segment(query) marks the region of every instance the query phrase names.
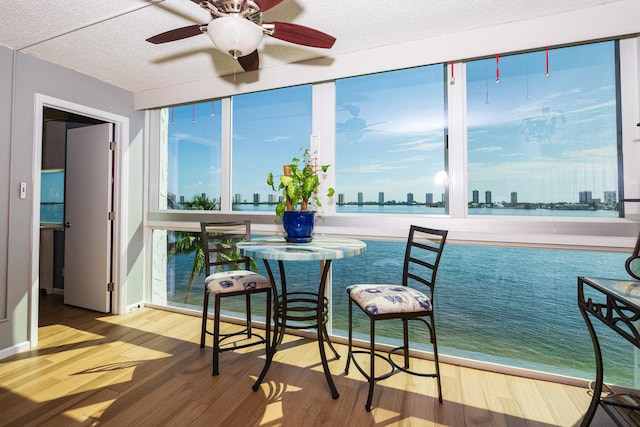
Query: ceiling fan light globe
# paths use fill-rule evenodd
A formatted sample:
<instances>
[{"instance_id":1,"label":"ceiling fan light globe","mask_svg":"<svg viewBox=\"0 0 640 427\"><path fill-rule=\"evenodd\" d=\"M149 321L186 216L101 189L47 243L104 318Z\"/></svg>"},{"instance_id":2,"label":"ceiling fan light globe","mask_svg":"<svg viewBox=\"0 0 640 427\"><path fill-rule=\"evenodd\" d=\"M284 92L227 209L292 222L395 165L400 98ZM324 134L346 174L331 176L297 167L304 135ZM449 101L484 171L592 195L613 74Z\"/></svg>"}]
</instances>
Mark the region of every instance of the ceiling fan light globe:
<instances>
[{"instance_id":1,"label":"ceiling fan light globe","mask_svg":"<svg viewBox=\"0 0 640 427\"><path fill-rule=\"evenodd\" d=\"M235 58L251 54L259 45L262 39L263 33L262 28L256 24L246 19L233 15L213 19L207 26L207 33L214 44L218 49L229 54Z\"/></svg>"}]
</instances>

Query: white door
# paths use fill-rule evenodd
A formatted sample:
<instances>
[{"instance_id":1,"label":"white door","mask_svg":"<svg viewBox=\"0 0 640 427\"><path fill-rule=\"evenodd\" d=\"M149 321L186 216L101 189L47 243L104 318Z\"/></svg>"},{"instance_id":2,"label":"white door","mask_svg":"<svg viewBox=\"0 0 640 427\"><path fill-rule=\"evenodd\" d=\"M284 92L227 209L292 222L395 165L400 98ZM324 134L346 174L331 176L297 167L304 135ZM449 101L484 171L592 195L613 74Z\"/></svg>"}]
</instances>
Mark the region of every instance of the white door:
<instances>
[{"instance_id":1,"label":"white door","mask_svg":"<svg viewBox=\"0 0 640 427\"><path fill-rule=\"evenodd\" d=\"M65 238L64 281L64 303L106 313L111 311L111 293L108 288L112 278L112 223L109 219L109 214L112 210L113 186L113 152L109 149L112 140L113 124L107 123L68 130L67 137L65 176Z\"/></svg>"}]
</instances>

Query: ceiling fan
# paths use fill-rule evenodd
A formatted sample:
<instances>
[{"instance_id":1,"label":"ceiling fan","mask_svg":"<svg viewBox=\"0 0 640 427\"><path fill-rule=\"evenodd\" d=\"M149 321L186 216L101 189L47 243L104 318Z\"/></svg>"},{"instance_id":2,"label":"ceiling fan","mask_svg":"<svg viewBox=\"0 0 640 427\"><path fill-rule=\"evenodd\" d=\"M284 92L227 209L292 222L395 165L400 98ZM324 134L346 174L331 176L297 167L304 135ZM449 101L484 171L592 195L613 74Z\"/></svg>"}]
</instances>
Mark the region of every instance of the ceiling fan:
<instances>
[{"instance_id":1,"label":"ceiling fan","mask_svg":"<svg viewBox=\"0 0 640 427\"><path fill-rule=\"evenodd\" d=\"M209 23L191 25L171 30L151 37L146 40L151 43L158 44L169 42L207 33L218 50L229 53L236 60L246 72L259 69L259 56L257 50L264 34L285 41L305 46L321 48L331 48L335 42L335 38L327 34L305 26L283 22L262 22L262 13L280 4L284 0L191 0L210 12L212 19Z\"/></svg>"}]
</instances>

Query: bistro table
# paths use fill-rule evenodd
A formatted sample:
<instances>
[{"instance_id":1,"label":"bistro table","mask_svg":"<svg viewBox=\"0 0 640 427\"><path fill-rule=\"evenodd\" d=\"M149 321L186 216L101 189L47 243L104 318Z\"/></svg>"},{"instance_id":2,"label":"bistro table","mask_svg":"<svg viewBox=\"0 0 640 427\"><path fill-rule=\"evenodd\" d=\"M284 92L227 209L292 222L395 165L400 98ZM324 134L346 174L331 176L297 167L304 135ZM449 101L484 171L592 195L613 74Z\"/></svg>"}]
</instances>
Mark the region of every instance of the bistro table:
<instances>
[{"instance_id":1,"label":"bistro table","mask_svg":"<svg viewBox=\"0 0 640 427\"><path fill-rule=\"evenodd\" d=\"M274 293L274 331L272 344L268 350L264 368L252 388L257 391L269 368L274 355L283 339L285 328L300 329L317 329L317 337L322 365L333 399L337 399L339 396L329 369L324 344L326 340L336 358L340 358L329 338L326 326L329 315L329 302L325 294L326 286L332 260L360 255L366 251L366 245L363 241L342 237L314 236L312 241L307 243L287 243L283 237L259 238L237 243L239 254L257 259L262 259L272 284ZM317 291L302 291L288 292L284 265L284 261L319 261L321 265L321 275ZM275 279L269 261L277 261L280 275L280 292L278 292Z\"/></svg>"}]
</instances>

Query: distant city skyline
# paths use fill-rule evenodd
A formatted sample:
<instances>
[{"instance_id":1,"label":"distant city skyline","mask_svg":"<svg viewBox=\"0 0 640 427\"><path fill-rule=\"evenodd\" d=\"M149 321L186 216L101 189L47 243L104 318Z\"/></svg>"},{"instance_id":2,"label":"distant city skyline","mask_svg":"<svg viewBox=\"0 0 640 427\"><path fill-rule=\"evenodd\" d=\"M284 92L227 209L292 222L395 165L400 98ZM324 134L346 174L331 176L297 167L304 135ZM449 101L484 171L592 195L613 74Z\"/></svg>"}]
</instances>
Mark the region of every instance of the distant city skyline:
<instances>
[{"instance_id":1,"label":"distant city skyline","mask_svg":"<svg viewBox=\"0 0 640 427\"><path fill-rule=\"evenodd\" d=\"M487 205L498 204L545 204L556 203L579 204L604 204L612 206L618 203L616 191L605 191L602 198L594 197L592 191L587 190L581 191L577 196L577 200L570 200L558 202L519 200L517 192L510 192L510 201L504 200L495 200L492 195L492 191L487 189L484 193L484 199L480 201L480 194L479 190L473 190L470 204ZM366 199L363 192L359 192L356 200L347 200L344 193L339 193L334 196L337 205L356 204L377 204L382 205L391 203L404 204L424 204L429 205L434 203L434 197L433 193L424 193L424 199L417 199L413 193L407 193L405 199L385 199L385 192L378 192L375 199ZM237 192L233 197L233 203L252 204L277 204L280 200L282 196L277 196L271 193L266 194L262 193L252 193L250 199ZM213 196L202 193L194 197L210 198L210 200L219 201L219 196ZM183 195L179 195L176 201L183 204L191 200ZM442 193L438 203L444 203L446 194Z\"/></svg>"}]
</instances>

